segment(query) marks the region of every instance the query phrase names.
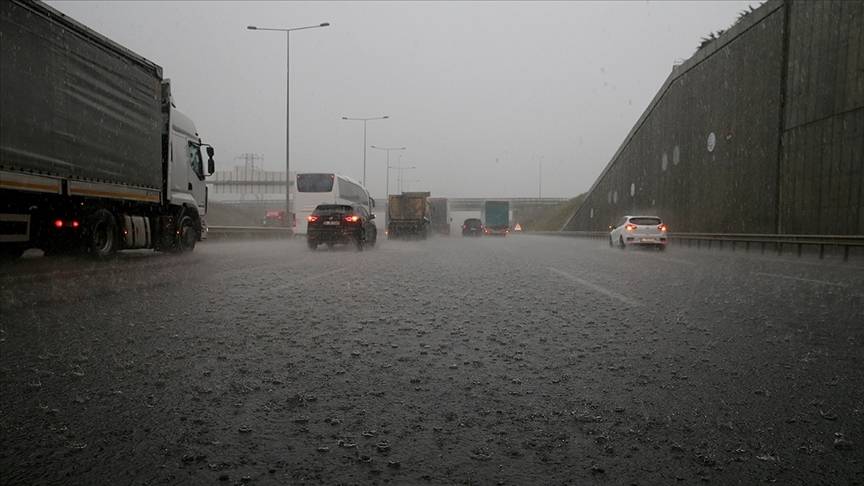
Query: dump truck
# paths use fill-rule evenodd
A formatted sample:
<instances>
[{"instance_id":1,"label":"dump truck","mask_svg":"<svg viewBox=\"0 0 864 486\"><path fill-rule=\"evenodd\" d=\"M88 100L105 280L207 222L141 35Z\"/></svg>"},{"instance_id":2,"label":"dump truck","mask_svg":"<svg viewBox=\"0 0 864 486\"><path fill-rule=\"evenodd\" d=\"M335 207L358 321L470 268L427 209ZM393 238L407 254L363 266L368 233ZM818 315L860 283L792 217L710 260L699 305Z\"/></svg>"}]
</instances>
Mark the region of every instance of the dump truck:
<instances>
[{"instance_id":1,"label":"dump truck","mask_svg":"<svg viewBox=\"0 0 864 486\"><path fill-rule=\"evenodd\" d=\"M447 198L430 198L429 201L431 208L431 230L436 234L450 236L450 224L451 220L448 210L449 206Z\"/></svg>"},{"instance_id":2,"label":"dump truck","mask_svg":"<svg viewBox=\"0 0 864 486\"><path fill-rule=\"evenodd\" d=\"M430 194L429 192L404 192L399 195L390 195L388 199L388 218L387 231L388 239L397 239L401 238L412 239L424 239L428 237L430 231L431 217L431 210L428 198Z\"/></svg>"},{"instance_id":3,"label":"dump truck","mask_svg":"<svg viewBox=\"0 0 864 486\"><path fill-rule=\"evenodd\" d=\"M207 199L205 177L214 172L213 147L202 142L192 120L177 109L171 95L171 82L164 78L161 67L70 18L42 2L8 0L0 3L0 107L0 255L7 257L19 256L26 249L36 247L50 253L81 251L103 257L122 249L149 248L172 251L190 251L204 234ZM202 148L206 148L207 162L201 155Z\"/></svg>"},{"instance_id":4,"label":"dump truck","mask_svg":"<svg viewBox=\"0 0 864 486\"><path fill-rule=\"evenodd\" d=\"M510 226L510 206L509 201L485 201L482 207L482 213L481 217L484 225L484 234L505 236L509 232Z\"/></svg>"}]
</instances>

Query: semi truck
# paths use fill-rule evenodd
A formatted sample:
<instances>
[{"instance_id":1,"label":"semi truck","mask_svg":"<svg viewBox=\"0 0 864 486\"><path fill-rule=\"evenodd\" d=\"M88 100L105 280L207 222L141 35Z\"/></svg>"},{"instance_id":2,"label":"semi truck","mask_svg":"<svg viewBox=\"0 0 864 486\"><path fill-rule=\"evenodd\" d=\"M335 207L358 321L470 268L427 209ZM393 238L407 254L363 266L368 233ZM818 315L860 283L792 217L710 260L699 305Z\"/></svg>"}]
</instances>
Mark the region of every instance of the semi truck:
<instances>
[{"instance_id":1,"label":"semi truck","mask_svg":"<svg viewBox=\"0 0 864 486\"><path fill-rule=\"evenodd\" d=\"M0 107L0 255L14 258L30 247L42 249L46 254L82 251L101 257L123 249L148 248L167 251L191 251L204 234L207 199L205 176L214 173L213 146L203 143L192 120L177 109L172 98L170 80L163 78L162 68L39 1L9 0L0 3ZM206 165L201 149L206 148Z\"/></svg>"},{"instance_id":2,"label":"semi truck","mask_svg":"<svg viewBox=\"0 0 864 486\"><path fill-rule=\"evenodd\" d=\"M399 195L389 195L388 202L388 218L387 231L388 239L410 238L423 239L427 238L430 232L431 216L431 208L429 202L429 192L404 192Z\"/></svg>"},{"instance_id":3,"label":"semi truck","mask_svg":"<svg viewBox=\"0 0 864 486\"><path fill-rule=\"evenodd\" d=\"M509 233L510 221L510 208L509 201L485 201L482 207L482 217L484 228L484 233L488 235L499 235L504 236Z\"/></svg>"},{"instance_id":4,"label":"semi truck","mask_svg":"<svg viewBox=\"0 0 864 486\"><path fill-rule=\"evenodd\" d=\"M450 236L450 224L451 220L448 209L449 206L447 198L430 198L429 202L431 210L431 230L436 234Z\"/></svg>"}]
</instances>

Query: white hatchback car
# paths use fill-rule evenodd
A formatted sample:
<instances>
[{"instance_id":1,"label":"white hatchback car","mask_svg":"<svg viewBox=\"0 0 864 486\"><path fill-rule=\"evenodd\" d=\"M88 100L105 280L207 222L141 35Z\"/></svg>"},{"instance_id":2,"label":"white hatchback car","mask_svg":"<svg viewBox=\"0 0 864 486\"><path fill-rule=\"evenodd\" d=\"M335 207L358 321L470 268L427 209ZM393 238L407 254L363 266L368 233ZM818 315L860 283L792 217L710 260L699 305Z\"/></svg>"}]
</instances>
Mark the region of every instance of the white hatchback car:
<instances>
[{"instance_id":1,"label":"white hatchback car","mask_svg":"<svg viewBox=\"0 0 864 486\"><path fill-rule=\"evenodd\" d=\"M632 245L654 246L661 250L665 250L667 243L667 227L658 216L623 216L614 227L610 227L609 245L613 246L617 244L622 249Z\"/></svg>"}]
</instances>

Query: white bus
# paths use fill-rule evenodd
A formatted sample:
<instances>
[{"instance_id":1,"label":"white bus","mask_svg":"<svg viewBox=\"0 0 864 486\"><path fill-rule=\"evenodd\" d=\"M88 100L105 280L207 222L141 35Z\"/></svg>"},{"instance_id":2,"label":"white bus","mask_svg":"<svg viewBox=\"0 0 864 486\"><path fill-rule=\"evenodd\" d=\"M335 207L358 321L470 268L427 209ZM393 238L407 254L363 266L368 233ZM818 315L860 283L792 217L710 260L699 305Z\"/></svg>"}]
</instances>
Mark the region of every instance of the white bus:
<instances>
[{"instance_id":1,"label":"white bus","mask_svg":"<svg viewBox=\"0 0 864 486\"><path fill-rule=\"evenodd\" d=\"M297 173L294 187L293 210L295 214L295 225L294 230L295 234L306 234L308 222L307 218L319 204L359 204L365 206L371 214L375 202L370 196L367 190L359 183L345 176L331 173Z\"/></svg>"}]
</instances>

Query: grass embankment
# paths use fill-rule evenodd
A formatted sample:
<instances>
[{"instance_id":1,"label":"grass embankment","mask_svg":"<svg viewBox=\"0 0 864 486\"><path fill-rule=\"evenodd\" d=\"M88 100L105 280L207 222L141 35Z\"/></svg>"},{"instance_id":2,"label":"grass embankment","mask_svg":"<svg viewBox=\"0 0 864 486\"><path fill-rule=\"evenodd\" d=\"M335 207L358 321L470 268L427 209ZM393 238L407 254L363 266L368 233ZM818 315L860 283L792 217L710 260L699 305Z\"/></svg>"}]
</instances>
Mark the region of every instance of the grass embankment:
<instances>
[{"instance_id":1,"label":"grass embankment","mask_svg":"<svg viewBox=\"0 0 864 486\"><path fill-rule=\"evenodd\" d=\"M558 231L565 223L587 196L583 193L559 205L539 209L523 215L521 220L519 221L525 231Z\"/></svg>"}]
</instances>

